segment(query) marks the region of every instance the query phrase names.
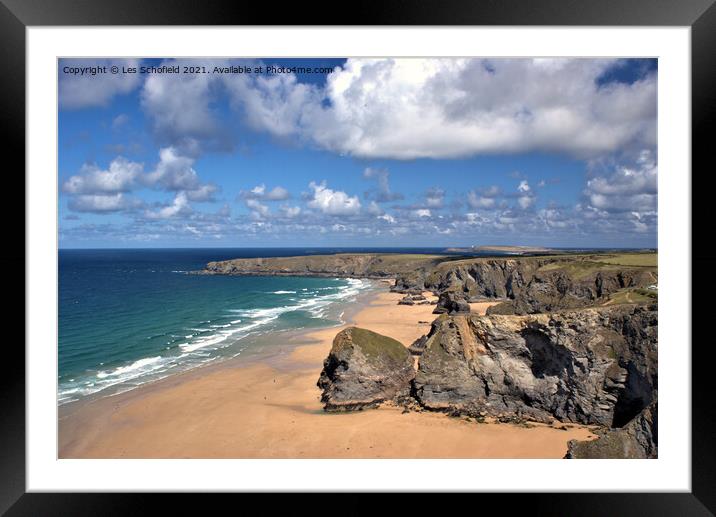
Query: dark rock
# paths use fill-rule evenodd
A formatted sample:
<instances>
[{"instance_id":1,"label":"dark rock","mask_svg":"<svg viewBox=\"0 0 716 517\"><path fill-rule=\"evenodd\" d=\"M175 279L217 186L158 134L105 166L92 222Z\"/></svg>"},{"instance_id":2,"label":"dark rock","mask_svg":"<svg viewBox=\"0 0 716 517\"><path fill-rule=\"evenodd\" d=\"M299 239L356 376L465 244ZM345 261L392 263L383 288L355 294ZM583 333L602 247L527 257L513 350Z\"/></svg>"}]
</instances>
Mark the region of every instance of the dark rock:
<instances>
[{"instance_id":1,"label":"dark rock","mask_svg":"<svg viewBox=\"0 0 716 517\"><path fill-rule=\"evenodd\" d=\"M425 279L425 288L437 292L441 292L449 290L462 293L466 299L477 299L512 298L515 291L525 285L534 272L549 261L529 258L517 259L474 259L470 261L464 260L442 263L432 271Z\"/></svg>"},{"instance_id":2,"label":"dark rock","mask_svg":"<svg viewBox=\"0 0 716 517\"><path fill-rule=\"evenodd\" d=\"M548 265L557 269L544 268L536 271L526 283L513 291L513 299L488 308L487 314L530 314L552 312L567 309L591 306L621 289L636 287L645 287L656 278L656 273L647 268L633 269L626 268L622 269L601 270L584 262L575 262L560 269L559 263ZM574 264L582 264L576 268Z\"/></svg>"},{"instance_id":3,"label":"dark rock","mask_svg":"<svg viewBox=\"0 0 716 517\"><path fill-rule=\"evenodd\" d=\"M425 348L428 339L427 335L423 335L412 343L408 348L411 354L416 355L421 355Z\"/></svg>"},{"instance_id":4,"label":"dark rock","mask_svg":"<svg viewBox=\"0 0 716 517\"><path fill-rule=\"evenodd\" d=\"M317 384L323 391L321 399L326 411L341 411L362 409L376 406L383 402L409 396L411 386L411 382L415 375L412 356L400 342L365 329L350 327L338 333L334 339L331 351L324 362L324 366Z\"/></svg>"},{"instance_id":5,"label":"dark rock","mask_svg":"<svg viewBox=\"0 0 716 517\"><path fill-rule=\"evenodd\" d=\"M464 298L460 298L460 294L453 291L446 291L440 294L436 307L433 311L434 314L441 314L448 313L446 314L469 313L470 311L470 305Z\"/></svg>"},{"instance_id":6,"label":"dark rock","mask_svg":"<svg viewBox=\"0 0 716 517\"><path fill-rule=\"evenodd\" d=\"M398 302L399 305L407 305L424 304L429 303L425 297L422 293L416 294L407 294L400 300Z\"/></svg>"},{"instance_id":7,"label":"dark rock","mask_svg":"<svg viewBox=\"0 0 716 517\"><path fill-rule=\"evenodd\" d=\"M442 316L435 321L428 336L414 383L416 397L425 408L458 410L467 414L477 411L495 417L515 417L527 420L547 421L555 417L561 421L616 427L623 427L655 399L657 376L657 312L653 308L623 305L602 308L529 316L482 316L470 315Z\"/></svg>"},{"instance_id":8,"label":"dark rock","mask_svg":"<svg viewBox=\"0 0 716 517\"><path fill-rule=\"evenodd\" d=\"M392 292L411 294L422 294L424 289L426 273L424 269L419 269L415 271L406 271L399 273L396 277L395 285L391 289Z\"/></svg>"},{"instance_id":9,"label":"dark rock","mask_svg":"<svg viewBox=\"0 0 716 517\"><path fill-rule=\"evenodd\" d=\"M582 256L574 257L564 256L560 257L530 257L502 259L478 259L447 262L438 265L425 277L424 288L437 293L449 291L469 301L479 301L501 299L505 301L488 309L488 314L531 314L590 306L621 289L628 288L646 287L656 282L658 277L656 267L617 267L601 262L600 256Z\"/></svg>"},{"instance_id":10,"label":"dark rock","mask_svg":"<svg viewBox=\"0 0 716 517\"><path fill-rule=\"evenodd\" d=\"M599 439L591 441L583 441L571 440L568 444L568 451L564 458L579 459L622 458L637 459L658 458L657 403L655 399L652 403L622 428L598 432Z\"/></svg>"}]
</instances>

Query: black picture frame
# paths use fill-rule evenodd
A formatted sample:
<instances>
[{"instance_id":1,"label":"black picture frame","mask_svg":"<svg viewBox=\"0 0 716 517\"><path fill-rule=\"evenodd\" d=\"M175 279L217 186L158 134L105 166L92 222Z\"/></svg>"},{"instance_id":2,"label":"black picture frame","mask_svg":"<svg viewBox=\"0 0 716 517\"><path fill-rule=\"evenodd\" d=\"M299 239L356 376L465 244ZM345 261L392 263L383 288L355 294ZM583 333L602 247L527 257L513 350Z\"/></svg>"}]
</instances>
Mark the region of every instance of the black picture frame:
<instances>
[{"instance_id":1,"label":"black picture frame","mask_svg":"<svg viewBox=\"0 0 716 517\"><path fill-rule=\"evenodd\" d=\"M0 99L4 156L15 164L7 168L6 185L6 198L24 199L24 182L16 172L25 169L25 114L25 31L28 26L75 25L462 25L687 26L691 28L692 76L692 170L702 171L692 175L692 275L708 274L716 264L716 255L707 239L696 240L701 230L708 236L713 179L716 163L709 132L716 115L716 0L583 0L499 1L435 0L421 1L385 0L355 5L344 4L344 12L351 11L353 19L342 18L335 4L322 1L307 3L242 3L220 0L195 3L184 0L126 0L119 2L92 0L0 0L0 69L3 93ZM714 354L710 339L697 339L709 318L708 289L692 289L692 336L685 335L683 346L692 340L692 485L691 493L555 494L473 494L468 504L482 506L497 497L508 497L510 510L523 509L533 515L713 515L716 511L716 411L710 384ZM9 515L124 515L151 508L148 503L160 502L166 512L168 503L184 505L184 496L153 496L134 494L53 494L25 493L25 356L19 339L6 342L3 352L7 359L0 380L0 512ZM25 268L24 231L16 222L19 208L5 203L2 209L18 244L5 250L0 259L6 271L15 272L22 268L27 276L33 274ZM340 504L352 513L368 509L353 495ZM10 318L20 320L20 298L12 298ZM419 497L401 501L408 510L421 501ZM690 171L679 171L687 182ZM19 282L19 274L9 275Z\"/></svg>"}]
</instances>

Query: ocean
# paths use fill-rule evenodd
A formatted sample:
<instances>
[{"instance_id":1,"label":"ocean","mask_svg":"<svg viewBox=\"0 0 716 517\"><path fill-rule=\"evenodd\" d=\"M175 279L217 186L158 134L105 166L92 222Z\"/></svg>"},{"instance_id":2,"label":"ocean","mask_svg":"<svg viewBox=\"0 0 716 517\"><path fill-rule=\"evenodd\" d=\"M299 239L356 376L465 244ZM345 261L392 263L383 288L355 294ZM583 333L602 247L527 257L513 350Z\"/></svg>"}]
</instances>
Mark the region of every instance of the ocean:
<instances>
[{"instance_id":1,"label":"ocean","mask_svg":"<svg viewBox=\"0 0 716 517\"><path fill-rule=\"evenodd\" d=\"M368 290L377 289L376 282L354 279L330 278L192 275L188 272L199 270L209 261L235 258L282 256L347 252L370 252L389 251L435 253L436 249L258 249L214 249L184 249L60 250L58 260L59 283L58 404L64 404L89 397L115 394L173 374L250 351L268 333L335 326L341 324L346 305Z\"/></svg>"}]
</instances>

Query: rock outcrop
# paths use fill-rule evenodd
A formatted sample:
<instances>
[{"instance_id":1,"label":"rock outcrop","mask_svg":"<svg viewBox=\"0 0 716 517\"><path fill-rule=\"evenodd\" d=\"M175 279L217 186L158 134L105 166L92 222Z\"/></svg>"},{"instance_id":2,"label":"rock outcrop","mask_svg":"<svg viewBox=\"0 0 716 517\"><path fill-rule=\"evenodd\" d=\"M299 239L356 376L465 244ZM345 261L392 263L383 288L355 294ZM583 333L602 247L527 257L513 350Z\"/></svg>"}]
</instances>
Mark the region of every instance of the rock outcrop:
<instances>
[{"instance_id":1,"label":"rock outcrop","mask_svg":"<svg viewBox=\"0 0 716 517\"><path fill-rule=\"evenodd\" d=\"M646 459L658 457L657 402L656 400L622 428L597 431L598 439L591 441L581 441L571 440L568 445L568 451L565 458L572 459L606 459L613 458Z\"/></svg>"},{"instance_id":2,"label":"rock outcrop","mask_svg":"<svg viewBox=\"0 0 716 517\"><path fill-rule=\"evenodd\" d=\"M414 394L423 407L492 416L500 419L558 420L622 428L655 399L657 374L657 309L623 304L613 307L528 316L495 316L443 315L434 323L427 339L414 382Z\"/></svg>"},{"instance_id":3,"label":"rock outcrop","mask_svg":"<svg viewBox=\"0 0 716 517\"><path fill-rule=\"evenodd\" d=\"M490 308L487 314L532 314L591 306L621 289L646 287L657 281L657 267L625 267L602 262L600 256L561 256L557 257L530 257L499 259L487 259L481 258L447 261L438 264L428 272L401 274L396 278L396 289L402 292L430 290L436 293L453 292L456 296L469 302L500 299L505 301Z\"/></svg>"},{"instance_id":4,"label":"rock outcrop","mask_svg":"<svg viewBox=\"0 0 716 517\"><path fill-rule=\"evenodd\" d=\"M572 264L566 267L536 271L527 283L513 293L513 299L491 307L487 310L487 314L535 314L589 306L624 288L646 287L655 281L656 275L652 270L643 268L631 269L586 269L586 271L575 271Z\"/></svg>"},{"instance_id":5,"label":"rock outcrop","mask_svg":"<svg viewBox=\"0 0 716 517\"><path fill-rule=\"evenodd\" d=\"M414 341L408 348L411 354L416 355L421 355L425 349L427 343L428 337L427 335L424 335Z\"/></svg>"},{"instance_id":6,"label":"rock outcrop","mask_svg":"<svg viewBox=\"0 0 716 517\"><path fill-rule=\"evenodd\" d=\"M325 361L317 385L322 391L321 400L326 411L336 411L357 410L376 406L383 402L409 396L415 371L411 354L401 343L393 339L365 329L350 327L338 333L334 339L331 351Z\"/></svg>"},{"instance_id":7,"label":"rock outcrop","mask_svg":"<svg viewBox=\"0 0 716 517\"><path fill-rule=\"evenodd\" d=\"M559 421L597 425L597 441L570 443L566 458L652 458L657 456L657 349L658 319L655 293L644 289L658 282L657 267L652 259L605 254L591 254L494 258L429 255L357 253L259 259L241 259L209 263L201 274L327 276L396 279L391 291L405 294L399 303L406 305L436 303L427 300L422 293L431 290L438 298L431 330L406 348L396 340L354 326L337 334L318 381L326 411L347 411L375 407L387 401L460 415L495 418L501 421ZM501 300L488 308L486 317L470 314L470 302Z\"/></svg>"},{"instance_id":8,"label":"rock outcrop","mask_svg":"<svg viewBox=\"0 0 716 517\"><path fill-rule=\"evenodd\" d=\"M559 311L561 304L579 305L612 289L650 278L653 273L645 269L640 272L646 278L638 278L627 272L617 272L613 277L601 271L580 276L557 269L540 270L541 265L518 290L512 290L511 305L524 304L524 312L546 308L555 312L534 314L490 314L483 316L470 314L467 293L453 286L441 293L436 310L440 314L432 323L429 334L419 337L407 350L398 342L361 329L349 329L339 334L319 380L326 410L349 410L373 407L388 399L398 401L409 407L417 402L423 409L504 421L572 422L599 426L598 439L590 442L570 442L566 458L654 458L658 451L657 417L658 315L656 303L617 303ZM416 374L411 364L412 355L419 366ZM414 297L408 294L405 299L413 303Z\"/></svg>"},{"instance_id":9,"label":"rock outcrop","mask_svg":"<svg viewBox=\"0 0 716 517\"><path fill-rule=\"evenodd\" d=\"M392 293L393 292L408 294L421 294L425 289L427 270L429 268L420 268L416 270L399 272L396 274L395 283L391 288Z\"/></svg>"},{"instance_id":10,"label":"rock outcrop","mask_svg":"<svg viewBox=\"0 0 716 517\"><path fill-rule=\"evenodd\" d=\"M407 294L397 302L400 305L425 305L430 303L423 294Z\"/></svg>"},{"instance_id":11,"label":"rock outcrop","mask_svg":"<svg viewBox=\"0 0 716 517\"><path fill-rule=\"evenodd\" d=\"M533 258L521 259L483 259L461 260L440 264L426 277L424 288L439 293L446 291L451 291L462 294L465 299L472 301L487 299L501 299L512 298L515 290L525 284L535 271L544 262Z\"/></svg>"},{"instance_id":12,"label":"rock outcrop","mask_svg":"<svg viewBox=\"0 0 716 517\"><path fill-rule=\"evenodd\" d=\"M460 294L453 291L445 291L440 294L437 304L432 314L466 314L470 312L470 305Z\"/></svg>"}]
</instances>

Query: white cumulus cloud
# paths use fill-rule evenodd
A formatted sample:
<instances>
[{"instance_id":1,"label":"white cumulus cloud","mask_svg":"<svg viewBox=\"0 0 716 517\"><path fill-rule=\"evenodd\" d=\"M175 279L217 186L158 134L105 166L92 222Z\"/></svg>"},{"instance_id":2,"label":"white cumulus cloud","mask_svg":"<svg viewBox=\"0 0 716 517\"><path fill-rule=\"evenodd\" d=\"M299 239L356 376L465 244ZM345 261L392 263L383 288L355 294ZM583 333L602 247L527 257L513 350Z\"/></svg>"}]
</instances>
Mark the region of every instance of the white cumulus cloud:
<instances>
[{"instance_id":1,"label":"white cumulus cloud","mask_svg":"<svg viewBox=\"0 0 716 517\"><path fill-rule=\"evenodd\" d=\"M253 218L258 219L265 218L270 216L270 210L268 206L255 199L247 199L245 203L247 207L251 210L251 214Z\"/></svg>"},{"instance_id":2,"label":"white cumulus cloud","mask_svg":"<svg viewBox=\"0 0 716 517\"><path fill-rule=\"evenodd\" d=\"M187 196L185 192L179 192L175 197L172 203L155 211L151 211L147 210L145 213L146 219L169 219L188 212L190 209Z\"/></svg>"},{"instance_id":3,"label":"white cumulus cloud","mask_svg":"<svg viewBox=\"0 0 716 517\"><path fill-rule=\"evenodd\" d=\"M653 147L656 143L657 74L650 73L630 84L619 82L600 84L599 79L621 61L612 59L412 59L350 59L327 76L325 86L302 83L292 74L261 76L234 74L200 74L179 78L156 74L148 78L142 92L143 105L153 121L156 132L173 143L191 139L206 141L218 138L219 117L215 114L211 103L225 91L234 110L253 129L343 154L366 158L456 158L488 153L516 153L536 151L564 152L581 158L612 153L630 147Z\"/></svg>"},{"instance_id":4,"label":"white cumulus cloud","mask_svg":"<svg viewBox=\"0 0 716 517\"><path fill-rule=\"evenodd\" d=\"M132 203L125 197L123 193L119 192L114 194L93 194L87 195L83 194L71 198L68 205L71 210L78 212L105 213L117 212L125 210L131 207Z\"/></svg>"},{"instance_id":5,"label":"white cumulus cloud","mask_svg":"<svg viewBox=\"0 0 716 517\"><path fill-rule=\"evenodd\" d=\"M312 181L308 186L313 192L313 198L307 202L307 207L320 210L322 213L330 215L354 215L360 212L361 205L357 196L350 196L346 193L342 191L335 191L327 187L325 182L318 184Z\"/></svg>"},{"instance_id":6,"label":"white cumulus cloud","mask_svg":"<svg viewBox=\"0 0 716 517\"><path fill-rule=\"evenodd\" d=\"M271 81L241 82L241 87L230 89L234 104L242 107L254 127L279 136L293 135L335 152L370 158L454 158L486 153L504 152L554 151L586 156L612 152L632 144L653 145L656 140L656 76L651 74L631 84L619 83L597 84L601 75L619 62L605 59L560 59L549 62L527 59L349 59L343 67L328 75L325 88L321 91L283 76Z\"/></svg>"},{"instance_id":7,"label":"white cumulus cloud","mask_svg":"<svg viewBox=\"0 0 716 517\"><path fill-rule=\"evenodd\" d=\"M590 207L609 212L644 212L655 211L657 206L657 196L658 168L650 152L642 152L633 165L618 165L611 173L604 175L598 175L587 181L584 193Z\"/></svg>"},{"instance_id":8,"label":"white cumulus cloud","mask_svg":"<svg viewBox=\"0 0 716 517\"><path fill-rule=\"evenodd\" d=\"M490 209L496 207L496 199L492 197L481 195L474 191L470 191L467 198L468 204L471 208L478 209Z\"/></svg>"},{"instance_id":9,"label":"white cumulus cloud","mask_svg":"<svg viewBox=\"0 0 716 517\"><path fill-rule=\"evenodd\" d=\"M193 168L194 159L182 155L173 147L166 147L159 150L160 160L155 170L147 175L146 181L150 184L157 184L170 191L191 190L197 188L200 182L198 175Z\"/></svg>"},{"instance_id":10,"label":"white cumulus cloud","mask_svg":"<svg viewBox=\"0 0 716 517\"><path fill-rule=\"evenodd\" d=\"M67 194L110 194L129 191L133 189L143 170L142 164L130 161L122 157L117 157L112 161L107 169L103 170L95 165L84 165L81 169L79 174L72 176L63 184L62 189Z\"/></svg>"},{"instance_id":11,"label":"white cumulus cloud","mask_svg":"<svg viewBox=\"0 0 716 517\"><path fill-rule=\"evenodd\" d=\"M280 208L280 210L284 217L289 218L295 218L301 214L301 206L289 206L285 205Z\"/></svg>"}]
</instances>

